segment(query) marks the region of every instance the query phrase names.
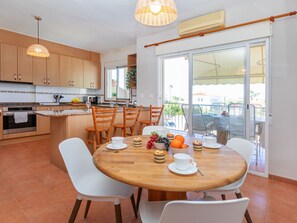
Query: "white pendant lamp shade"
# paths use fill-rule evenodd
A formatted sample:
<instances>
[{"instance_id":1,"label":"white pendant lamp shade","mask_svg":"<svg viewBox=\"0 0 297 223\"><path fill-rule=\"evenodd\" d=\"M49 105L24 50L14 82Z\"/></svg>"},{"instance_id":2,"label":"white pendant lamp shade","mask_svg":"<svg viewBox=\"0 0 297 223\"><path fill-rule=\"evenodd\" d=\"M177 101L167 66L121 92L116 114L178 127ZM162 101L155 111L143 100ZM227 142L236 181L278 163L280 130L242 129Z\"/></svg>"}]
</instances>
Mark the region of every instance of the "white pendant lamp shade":
<instances>
[{"instance_id":1,"label":"white pendant lamp shade","mask_svg":"<svg viewBox=\"0 0 297 223\"><path fill-rule=\"evenodd\" d=\"M31 56L40 57L49 57L50 55L49 56L49 51L42 45L38 44L34 44L30 46L29 46L27 50L27 54Z\"/></svg>"},{"instance_id":2,"label":"white pendant lamp shade","mask_svg":"<svg viewBox=\"0 0 297 223\"><path fill-rule=\"evenodd\" d=\"M136 7L135 14L135 19L139 22L145 25L152 26L162 26L167 25L173 22L177 19L177 14L178 14L174 0L138 0Z\"/></svg>"},{"instance_id":3,"label":"white pendant lamp shade","mask_svg":"<svg viewBox=\"0 0 297 223\"><path fill-rule=\"evenodd\" d=\"M48 57L50 56L49 52L46 47L42 46L44 45L39 44L39 22L41 19L41 17L37 16L35 16L35 18L37 21L37 43L32 45L28 47L27 52L28 55L38 57Z\"/></svg>"}]
</instances>

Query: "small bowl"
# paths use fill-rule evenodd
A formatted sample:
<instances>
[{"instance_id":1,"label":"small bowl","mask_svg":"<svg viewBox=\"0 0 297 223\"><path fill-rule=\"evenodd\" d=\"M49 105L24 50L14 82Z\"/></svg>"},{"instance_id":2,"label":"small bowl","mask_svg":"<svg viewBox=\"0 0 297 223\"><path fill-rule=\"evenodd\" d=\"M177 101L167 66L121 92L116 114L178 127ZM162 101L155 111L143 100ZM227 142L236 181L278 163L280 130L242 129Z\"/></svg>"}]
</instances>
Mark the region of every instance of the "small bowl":
<instances>
[{"instance_id":1,"label":"small bowl","mask_svg":"<svg viewBox=\"0 0 297 223\"><path fill-rule=\"evenodd\" d=\"M179 153L187 153L189 148L189 145L188 147L184 149L180 148L176 148L170 147L171 149L174 154Z\"/></svg>"},{"instance_id":2,"label":"small bowl","mask_svg":"<svg viewBox=\"0 0 297 223\"><path fill-rule=\"evenodd\" d=\"M160 143L154 142L154 148L160 150L165 150L166 148L165 143Z\"/></svg>"}]
</instances>

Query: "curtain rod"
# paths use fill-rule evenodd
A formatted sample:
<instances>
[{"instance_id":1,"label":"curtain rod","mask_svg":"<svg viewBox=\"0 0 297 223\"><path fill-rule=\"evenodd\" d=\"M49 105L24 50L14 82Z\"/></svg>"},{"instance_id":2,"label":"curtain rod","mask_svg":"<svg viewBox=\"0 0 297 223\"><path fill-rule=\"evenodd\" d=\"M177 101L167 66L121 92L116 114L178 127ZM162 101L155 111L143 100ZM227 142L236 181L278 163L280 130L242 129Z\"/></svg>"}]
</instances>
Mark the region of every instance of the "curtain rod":
<instances>
[{"instance_id":1,"label":"curtain rod","mask_svg":"<svg viewBox=\"0 0 297 223\"><path fill-rule=\"evenodd\" d=\"M154 46L159 46L159 45L171 42L177 41L194 37L202 37L206 35L207 34L218 32L231 29L249 25L266 21L274 22L277 19L289 16L292 16L297 14L297 11L294 11L287 13L269 17L261 19L248 22L235 25L227 27L221 28L216 29L208 31L198 33L198 34L187 35L187 36L177 38L164 41L151 44L143 46L146 48Z\"/></svg>"}]
</instances>

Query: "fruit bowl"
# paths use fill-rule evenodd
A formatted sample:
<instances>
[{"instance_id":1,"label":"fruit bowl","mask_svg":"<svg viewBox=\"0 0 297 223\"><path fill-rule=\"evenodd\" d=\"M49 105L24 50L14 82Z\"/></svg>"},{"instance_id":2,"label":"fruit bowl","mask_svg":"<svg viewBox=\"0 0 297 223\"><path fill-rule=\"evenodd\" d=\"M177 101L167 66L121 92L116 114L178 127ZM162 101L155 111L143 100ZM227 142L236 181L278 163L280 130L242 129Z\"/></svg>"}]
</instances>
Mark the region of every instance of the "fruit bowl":
<instances>
[{"instance_id":1,"label":"fruit bowl","mask_svg":"<svg viewBox=\"0 0 297 223\"><path fill-rule=\"evenodd\" d=\"M189 146L186 148L175 148L170 146L171 149L174 154L179 153L187 153L189 148Z\"/></svg>"},{"instance_id":2,"label":"fruit bowl","mask_svg":"<svg viewBox=\"0 0 297 223\"><path fill-rule=\"evenodd\" d=\"M165 150L166 148L165 143L162 143L154 142L154 148L158 150Z\"/></svg>"}]
</instances>

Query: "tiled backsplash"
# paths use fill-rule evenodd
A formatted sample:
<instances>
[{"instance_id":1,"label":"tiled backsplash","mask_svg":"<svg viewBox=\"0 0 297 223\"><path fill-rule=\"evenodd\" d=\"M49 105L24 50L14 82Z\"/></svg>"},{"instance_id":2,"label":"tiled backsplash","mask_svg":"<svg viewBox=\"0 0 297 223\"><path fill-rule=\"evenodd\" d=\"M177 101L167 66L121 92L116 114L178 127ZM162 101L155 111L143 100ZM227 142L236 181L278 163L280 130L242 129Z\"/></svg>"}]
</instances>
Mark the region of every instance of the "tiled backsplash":
<instances>
[{"instance_id":1,"label":"tiled backsplash","mask_svg":"<svg viewBox=\"0 0 297 223\"><path fill-rule=\"evenodd\" d=\"M83 96L88 96L86 95L95 96L103 96L102 90L89 89L69 88L57 87L39 86L35 86L30 84L6 83L0 82L0 102L54 102L53 94L61 94L65 97L61 99L61 102L71 102L72 99L76 97L80 98L82 100Z\"/></svg>"}]
</instances>

